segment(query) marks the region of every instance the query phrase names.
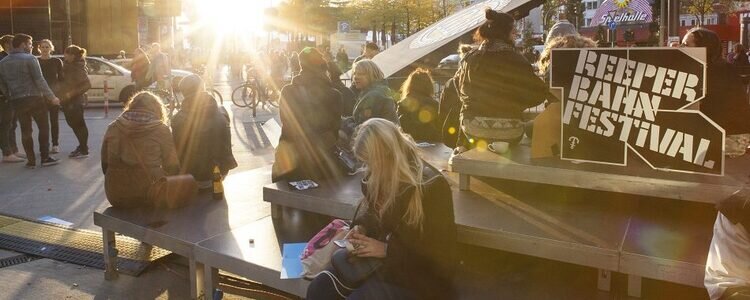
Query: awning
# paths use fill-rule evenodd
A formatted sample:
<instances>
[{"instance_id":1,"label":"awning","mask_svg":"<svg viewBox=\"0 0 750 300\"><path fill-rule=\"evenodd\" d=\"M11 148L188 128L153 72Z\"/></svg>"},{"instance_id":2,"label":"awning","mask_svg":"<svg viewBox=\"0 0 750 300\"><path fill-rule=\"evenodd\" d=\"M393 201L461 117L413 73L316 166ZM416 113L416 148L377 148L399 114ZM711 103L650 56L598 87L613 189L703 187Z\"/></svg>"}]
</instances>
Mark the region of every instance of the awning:
<instances>
[{"instance_id":1,"label":"awning","mask_svg":"<svg viewBox=\"0 0 750 300\"><path fill-rule=\"evenodd\" d=\"M373 60L382 70L386 78L391 76L446 44L450 43L478 27L485 21L484 12L485 8L490 8L519 16L526 16L529 10L542 4L542 0L487 0L470 6L454 14L449 16L401 41L377 55Z\"/></svg>"}]
</instances>

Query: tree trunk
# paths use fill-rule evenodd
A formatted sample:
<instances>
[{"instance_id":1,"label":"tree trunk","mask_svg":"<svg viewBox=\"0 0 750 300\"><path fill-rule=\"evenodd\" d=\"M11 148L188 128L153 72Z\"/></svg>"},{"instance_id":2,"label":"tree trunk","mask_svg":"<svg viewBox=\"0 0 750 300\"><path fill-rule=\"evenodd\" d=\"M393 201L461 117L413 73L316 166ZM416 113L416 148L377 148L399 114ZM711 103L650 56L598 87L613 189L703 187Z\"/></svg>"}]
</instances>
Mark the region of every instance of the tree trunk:
<instances>
[{"instance_id":1,"label":"tree trunk","mask_svg":"<svg viewBox=\"0 0 750 300\"><path fill-rule=\"evenodd\" d=\"M383 46L382 49L385 49L387 46L387 37L386 39L387 33L386 24L384 21L382 24L381 39L381 41Z\"/></svg>"},{"instance_id":2,"label":"tree trunk","mask_svg":"<svg viewBox=\"0 0 750 300\"><path fill-rule=\"evenodd\" d=\"M391 38L392 44L395 44L397 42L396 31L396 21L395 16L391 24Z\"/></svg>"},{"instance_id":3,"label":"tree trunk","mask_svg":"<svg viewBox=\"0 0 750 300\"><path fill-rule=\"evenodd\" d=\"M410 15L410 11L407 7L406 12L406 36L412 35L411 34L411 24Z\"/></svg>"},{"instance_id":4,"label":"tree trunk","mask_svg":"<svg viewBox=\"0 0 750 300\"><path fill-rule=\"evenodd\" d=\"M376 44L378 43L378 37L377 24L375 23L374 22L372 28L373 34L373 38L372 42Z\"/></svg>"}]
</instances>

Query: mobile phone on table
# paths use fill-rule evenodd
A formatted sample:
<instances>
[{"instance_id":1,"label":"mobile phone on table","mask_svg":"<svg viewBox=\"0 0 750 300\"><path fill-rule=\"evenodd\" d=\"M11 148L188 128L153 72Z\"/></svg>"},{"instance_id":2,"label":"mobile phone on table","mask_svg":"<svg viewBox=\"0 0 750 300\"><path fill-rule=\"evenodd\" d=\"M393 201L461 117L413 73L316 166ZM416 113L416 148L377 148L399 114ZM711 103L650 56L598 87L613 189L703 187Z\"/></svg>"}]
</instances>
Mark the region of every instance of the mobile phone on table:
<instances>
[{"instance_id":1,"label":"mobile phone on table","mask_svg":"<svg viewBox=\"0 0 750 300\"><path fill-rule=\"evenodd\" d=\"M299 181L293 181L289 182L290 185L297 190L301 191L316 188L320 186L315 182L311 180L301 180Z\"/></svg>"}]
</instances>

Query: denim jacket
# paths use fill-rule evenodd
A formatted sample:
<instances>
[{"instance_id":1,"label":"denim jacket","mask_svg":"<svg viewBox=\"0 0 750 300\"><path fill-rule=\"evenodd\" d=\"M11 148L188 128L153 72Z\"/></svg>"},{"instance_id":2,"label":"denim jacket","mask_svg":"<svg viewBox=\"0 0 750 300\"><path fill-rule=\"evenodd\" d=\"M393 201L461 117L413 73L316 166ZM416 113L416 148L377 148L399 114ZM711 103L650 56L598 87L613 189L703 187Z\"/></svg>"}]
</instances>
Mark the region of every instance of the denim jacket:
<instances>
[{"instance_id":1,"label":"denim jacket","mask_svg":"<svg viewBox=\"0 0 750 300\"><path fill-rule=\"evenodd\" d=\"M12 50L9 55L4 58L0 61L0 91L12 101L27 97L38 96L42 96L48 100L52 100L55 96L43 77L40 66L36 57L31 54L22 51Z\"/></svg>"}]
</instances>

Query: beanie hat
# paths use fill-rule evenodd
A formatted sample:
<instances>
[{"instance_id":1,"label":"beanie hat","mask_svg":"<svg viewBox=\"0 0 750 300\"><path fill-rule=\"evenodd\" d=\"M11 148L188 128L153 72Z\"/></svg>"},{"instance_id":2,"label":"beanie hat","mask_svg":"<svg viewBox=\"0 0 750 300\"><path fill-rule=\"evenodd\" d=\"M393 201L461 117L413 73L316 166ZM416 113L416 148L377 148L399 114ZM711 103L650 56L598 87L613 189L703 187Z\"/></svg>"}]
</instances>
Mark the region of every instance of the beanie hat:
<instances>
[{"instance_id":1,"label":"beanie hat","mask_svg":"<svg viewBox=\"0 0 750 300\"><path fill-rule=\"evenodd\" d=\"M560 37L570 35L577 35L578 33L574 25L566 20L560 20L552 26L548 34L546 39L545 44L548 44L553 38Z\"/></svg>"}]
</instances>

